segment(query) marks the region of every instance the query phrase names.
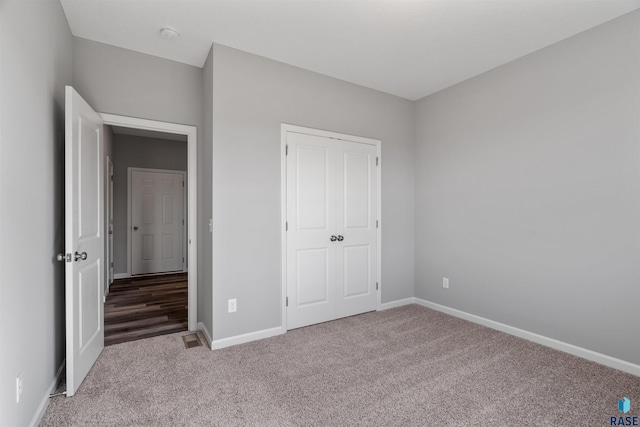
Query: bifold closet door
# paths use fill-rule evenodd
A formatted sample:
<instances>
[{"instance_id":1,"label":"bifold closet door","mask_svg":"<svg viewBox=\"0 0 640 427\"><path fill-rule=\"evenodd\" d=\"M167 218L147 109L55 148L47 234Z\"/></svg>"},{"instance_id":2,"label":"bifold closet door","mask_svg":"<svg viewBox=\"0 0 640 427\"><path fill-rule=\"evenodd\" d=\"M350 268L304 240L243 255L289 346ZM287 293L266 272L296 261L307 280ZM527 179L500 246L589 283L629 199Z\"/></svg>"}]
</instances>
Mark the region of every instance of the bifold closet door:
<instances>
[{"instance_id":1,"label":"bifold closet door","mask_svg":"<svg viewBox=\"0 0 640 427\"><path fill-rule=\"evenodd\" d=\"M335 204L335 140L316 136L294 133L287 133L288 150L287 161L287 294L288 298L287 317L287 328L291 329L335 319L336 294L335 283L335 260L336 248L335 241L331 241L331 236L336 227Z\"/></svg>"},{"instance_id":2,"label":"bifold closet door","mask_svg":"<svg viewBox=\"0 0 640 427\"><path fill-rule=\"evenodd\" d=\"M377 306L376 284L377 278L377 231L376 227L377 209L377 186L376 147L372 145L345 141L339 141L336 146L336 226L338 235L341 239L336 246L336 319L375 310Z\"/></svg>"},{"instance_id":3,"label":"bifold closet door","mask_svg":"<svg viewBox=\"0 0 640 427\"><path fill-rule=\"evenodd\" d=\"M377 188L376 147L372 145L343 141L325 137L289 132L287 136L288 153L287 158L287 298L287 328L292 329L376 309L377 235L376 230Z\"/></svg>"}]
</instances>

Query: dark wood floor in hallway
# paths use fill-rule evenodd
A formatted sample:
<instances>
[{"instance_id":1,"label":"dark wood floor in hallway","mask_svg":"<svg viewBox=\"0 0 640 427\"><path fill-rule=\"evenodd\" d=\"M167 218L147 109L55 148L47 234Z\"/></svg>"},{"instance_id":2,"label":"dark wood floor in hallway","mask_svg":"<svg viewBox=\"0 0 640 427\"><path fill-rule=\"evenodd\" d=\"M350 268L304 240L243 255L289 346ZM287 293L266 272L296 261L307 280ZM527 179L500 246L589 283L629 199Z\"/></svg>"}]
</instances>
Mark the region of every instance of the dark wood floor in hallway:
<instances>
[{"instance_id":1,"label":"dark wood floor in hallway","mask_svg":"<svg viewBox=\"0 0 640 427\"><path fill-rule=\"evenodd\" d=\"M188 330L188 284L187 273L174 274L136 277L115 280L112 284L106 299L104 316L105 320L105 346L160 335Z\"/></svg>"}]
</instances>

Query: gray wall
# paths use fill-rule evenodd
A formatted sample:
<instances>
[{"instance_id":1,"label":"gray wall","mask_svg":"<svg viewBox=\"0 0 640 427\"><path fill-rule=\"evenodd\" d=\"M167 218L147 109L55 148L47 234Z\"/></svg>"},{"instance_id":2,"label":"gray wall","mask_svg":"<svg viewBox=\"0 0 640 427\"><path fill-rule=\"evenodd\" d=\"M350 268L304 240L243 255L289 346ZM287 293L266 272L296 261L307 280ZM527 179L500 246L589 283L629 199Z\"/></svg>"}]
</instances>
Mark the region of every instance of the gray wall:
<instances>
[{"instance_id":1,"label":"gray wall","mask_svg":"<svg viewBox=\"0 0 640 427\"><path fill-rule=\"evenodd\" d=\"M213 52L213 181L214 207L213 338L217 339L279 326L281 322L281 183L280 138L281 122L373 138L382 140L382 301L386 302L414 296L413 258L414 239L413 102L226 47L214 43ZM226 305L229 298L238 298L238 312L229 314Z\"/></svg>"},{"instance_id":2,"label":"gray wall","mask_svg":"<svg viewBox=\"0 0 640 427\"><path fill-rule=\"evenodd\" d=\"M64 358L64 265L55 261L55 254L64 250L64 140L64 86L72 82L72 37L59 1L0 1L0 273L0 386L0 426L25 426L32 420ZM19 405L15 401L15 378L23 373L23 392Z\"/></svg>"},{"instance_id":3,"label":"gray wall","mask_svg":"<svg viewBox=\"0 0 640 427\"><path fill-rule=\"evenodd\" d=\"M204 116L203 147L203 164L212 165L212 142L213 120L213 48L211 48L203 68L203 78L204 100L203 110ZM204 280L198 283L198 316L209 335L213 328L212 299L212 262L209 262L203 273ZM203 213L205 221L212 217L212 168L208 167L203 170L202 195ZM212 260L212 234L208 226L198 235L203 247L201 259Z\"/></svg>"},{"instance_id":4,"label":"gray wall","mask_svg":"<svg viewBox=\"0 0 640 427\"><path fill-rule=\"evenodd\" d=\"M73 37L73 80L75 88L96 111L197 126L198 130L198 224L200 234L208 231L208 217L200 200L205 200L204 167L210 168L210 162L204 162L202 137L203 133L203 78L202 69L176 62L108 45ZM201 256L198 265L198 287L210 287L202 273L211 270L211 258L205 258ZM203 239L198 240L198 253L204 253ZM199 312L197 321L203 321Z\"/></svg>"},{"instance_id":5,"label":"gray wall","mask_svg":"<svg viewBox=\"0 0 640 427\"><path fill-rule=\"evenodd\" d=\"M416 296L634 363L640 363L640 342L638 338L640 285L640 10L600 26L426 98L416 103ZM450 289L442 289L442 277L450 277Z\"/></svg>"},{"instance_id":6,"label":"gray wall","mask_svg":"<svg viewBox=\"0 0 640 427\"><path fill-rule=\"evenodd\" d=\"M84 39L74 37L73 79L75 88L96 111L197 126L202 133L202 105L203 101L202 72L200 68Z\"/></svg>"},{"instance_id":7,"label":"gray wall","mask_svg":"<svg viewBox=\"0 0 640 427\"><path fill-rule=\"evenodd\" d=\"M114 188L114 274L128 273L127 268L128 248L127 239L128 167L134 167L183 171L187 172L187 142L182 142L128 135L115 134L113 140Z\"/></svg>"}]
</instances>

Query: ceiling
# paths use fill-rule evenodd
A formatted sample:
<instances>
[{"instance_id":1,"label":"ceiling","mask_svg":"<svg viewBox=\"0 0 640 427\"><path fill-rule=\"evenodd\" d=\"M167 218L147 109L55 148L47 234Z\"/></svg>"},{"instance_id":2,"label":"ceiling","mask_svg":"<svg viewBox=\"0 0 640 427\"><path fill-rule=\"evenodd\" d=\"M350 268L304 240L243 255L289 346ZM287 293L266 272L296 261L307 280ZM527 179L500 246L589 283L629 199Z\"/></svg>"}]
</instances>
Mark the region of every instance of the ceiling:
<instances>
[{"instance_id":1,"label":"ceiling","mask_svg":"<svg viewBox=\"0 0 640 427\"><path fill-rule=\"evenodd\" d=\"M72 32L75 36L202 67L212 42L218 43L408 99L416 100L639 8L640 0L134 0L61 0ZM165 26L175 27L181 35L177 40L169 41L160 37L160 29Z\"/></svg>"}]
</instances>

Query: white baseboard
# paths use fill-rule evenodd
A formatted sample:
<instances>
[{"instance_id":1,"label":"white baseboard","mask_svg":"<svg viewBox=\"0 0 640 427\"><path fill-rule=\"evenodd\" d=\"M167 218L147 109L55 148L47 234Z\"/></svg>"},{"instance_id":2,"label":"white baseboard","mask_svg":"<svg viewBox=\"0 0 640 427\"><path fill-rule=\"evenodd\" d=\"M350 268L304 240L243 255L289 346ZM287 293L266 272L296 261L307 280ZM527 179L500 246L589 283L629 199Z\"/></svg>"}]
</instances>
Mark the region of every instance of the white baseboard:
<instances>
[{"instance_id":1,"label":"white baseboard","mask_svg":"<svg viewBox=\"0 0 640 427\"><path fill-rule=\"evenodd\" d=\"M114 280L116 279L120 279L132 277L131 276L129 273L115 273L114 276Z\"/></svg>"},{"instance_id":2,"label":"white baseboard","mask_svg":"<svg viewBox=\"0 0 640 427\"><path fill-rule=\"evenodd\" d=\"M413 297L409 297L411 298L400 299L402 300L397 300L386 303L381 304L380 307L380 311L398 307L415 303L415 298Z\"/></svg>"},{"instance_id":3,"label":"white baseboard","mask_svg":"<svg viewBox=\"0 0 640 427\"><path fill-rule=\"evenodd\" d=\"M216 340L211 343L211 349L220 349L231 346L267 338L282 334L286 332L286 328L281 327L272 328L263 330L230 337Z\"/></svg>"},{"instance_id":4,"label":"white baseboard","mask_svg":"<svg viewBox=\"0 0 640 427\"><path fill-rule=\"evenodd\" d=\"M29 427L34 427L39 425L50 403L50 395L54 392L65 366L67 360L64 360L58 369L54 378L50 384L37 409L29 424Z\"/></svg>"},{"instance_id":5,"label":"white baseboard","mask_svg":"<svg viewBox=\"0 0 640 427\"><path fill-rule=\"evenodd\" d=\"M207 339L207 344L210 349L214 349L212 347L212 341L211 335L207 328L206 327L203 322L198 322L197 325L197 330L201 331L205 337L206 341Z\"/></svg>"},{"instance_id":6,"label":"white baseboard","mask_svg":"<svg viewBox=\"0 0 640 427\"><path fill-rule=\"evenodd\" d=\"M462 311L448 307L419 298L414 298L416 304L460 318L475 323L515 336L561 351L616 369L638 376L640 376L640 365L629 362L554 339L488 319Z\"/></svg>"}]
</instances>

